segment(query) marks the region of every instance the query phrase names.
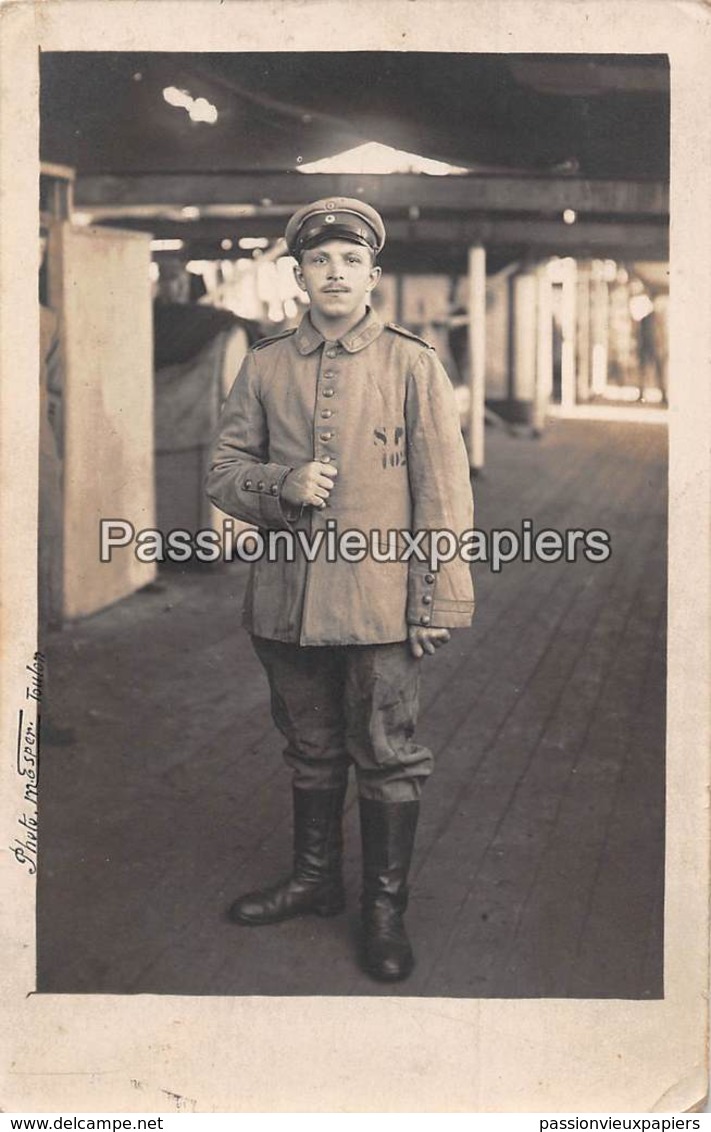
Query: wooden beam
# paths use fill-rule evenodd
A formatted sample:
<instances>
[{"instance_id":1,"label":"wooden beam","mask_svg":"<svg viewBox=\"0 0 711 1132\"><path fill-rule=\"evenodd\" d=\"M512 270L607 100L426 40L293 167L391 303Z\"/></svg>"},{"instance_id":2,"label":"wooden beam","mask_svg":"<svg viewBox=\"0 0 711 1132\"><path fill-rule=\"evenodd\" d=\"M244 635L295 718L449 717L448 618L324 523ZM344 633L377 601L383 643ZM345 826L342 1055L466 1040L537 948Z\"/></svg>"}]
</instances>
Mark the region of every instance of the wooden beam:
<instances>
[{"instance_id":1,"label":"wooden beam","mask_svg":"<svg viewBox=\"0 0 711 1132\"><path fill-rule=\"evenodd\" d=\"M665 262L669 255L668 228L666 224L647 221L633 223L590 221L567 225L561 222L532 219L512 219L462 218L458 219L423 219L416 221L390 220L387 224L388 237L383 259L407 257L409 249L430 250L435 257L465 264L467 247L481 240L488 247L518 248L544 255L585 255L617 258L632 257ZM157 238L181 238L190 242L206 243L232 237L235 241L244 236L262 236L274 239L283 234L284 218L275 216L234 218L205 217L190 221L154 217L138 218L113 209L100 211L111 225L149 231Z\"/></svg>"},{"instance_id":2,"label":"wooden beam","mask_svg":"<svg viewBox=\"0 0 711 1132\"><path fill-rule=\"evenodd\" d=\"M390 256L399 260L410 258L413 253L424 263L430 254L433 260L449 259L454 265L459 264L463 273L465 269L464 249L472 242L480 241L491 251L506 251L517 257L524 257L528 254L541 258L555 255L585 258L644 259L665 263L669 257L669 235L667 226L662 224L588 222L570 226L553 222L513 220L464 221L460 222L420 221L413 233L397 222L388 224L388 241L381 258L384 266Z\"/></svg>"},{"instance_id":3,"label":"wooden beam","mask_svg":"<svg viewBox=\"0 0 711 1132\"><path fill-rule=\"evenodd\" d=\"M78 207L124 204L191 207L220 204L243 205L255 208L282 206L287 210L309 201L335 195L360 197L386 212L401 212L413 207L447 211L544 212L555 214L569 208L583 214L595 214L662 217L668 213L668 186L662 182L609 181L559 177L514 177L502 175L475 175L440 177L412 174L365 175L285 173L261 173L149 174L121 177L109 175L88 176L78 179L76 198Z\"/></svg>"},{"instance_id":4,"label":"wooden beam","mask_svg":"<svg viewBox=\"0 0 711 1132\"><path fill-rule=\"evenodd\" d=\"M571 55L541 60L534 57L513 57L508 60L508 65L515 79L521 84L539 93L573 96L597 96L624 92L668 94L670 87L669 69L667 65L644 66L627 60L621 55L621 62L611 55L604 62L591 64L584 56L577 58Z\"/></svg>"}]
</instances>

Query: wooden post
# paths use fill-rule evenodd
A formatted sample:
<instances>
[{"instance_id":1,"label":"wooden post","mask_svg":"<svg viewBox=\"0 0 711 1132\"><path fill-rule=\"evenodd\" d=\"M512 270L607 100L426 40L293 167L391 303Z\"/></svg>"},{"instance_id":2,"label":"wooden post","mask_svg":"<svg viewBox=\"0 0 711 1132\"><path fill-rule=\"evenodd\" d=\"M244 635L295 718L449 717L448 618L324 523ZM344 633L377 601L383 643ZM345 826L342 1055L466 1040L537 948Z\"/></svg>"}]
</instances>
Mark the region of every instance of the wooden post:
<instances>
[{"instance_id":1,"label":"wooden post","mask_svg":"<svg viewBox=\"0 0 711 1132\"><path fill-rule=\"evenodd\" d=\"M468 441L469 467L475 472L484 467L485 374L486 356L485 337L486 315L486 252L484 246L471 246L468 252L468 307L469 385L470 395Z\"/></svg>"},{"instance_id":2,"label":"wooden post","mask_svg":"<svg viewBox=\"0 0 711 1132\"><path fill-rule=\"evenodd\" d=\"M124 520L138 530L155 527L152 323L149 279L150 235L104 228L76 228L65 222L61 228L62 305L60 312L63 372L63 616L67 619L94 613L153 581L158 569L154 561L139 561L131 545L114 552L110 561L99 561L98 544L101 519Z\"/></svg>"},{"instance_id":3,"label":"wooden post","mask_svg":"<svg viewBox=\"0 0 711 1132\"><path fill-rule=\"evenodd\" d=\"M562 351L561 374L561 408L572 409L576 403L576 262L571 258L564 260L564 271L562 283Z\"/></svg>"},{"instance_id":4,"label":"wooden post","mask_svg":"<svg viewBox=\"0 0 711 1132\"><path fill-rule=\"evenodd\" d=\"M591 388L592 396L598 396L604 394L607 381L609 320L609 304L608 285L604 276L604 263L598 259L593 265L593 280L591 322L592 330L591 334L592 344Z\"/></svg>"},{"instance_id":5,"label":"wooden post","mask_svg":"<svg viewBox=\"0 0 711 1132\"><path fill-rule=\"evenodd\" d=\"M547 409L553 386L553 331L551 281L547 262L539 267L537 274L537 329L535 389L532 424L533 435L540 436L544 429Z\"/></svg>"},{"instance_id":6,"label":"wooden post","mask_svg":"<svg viewBox=\"0 0 711 1132\"><path fill-rule=\"evenodd\" d=\"M529 265L513 277L512 313L513 317L512 355L511 409L515 421L528 424L532 422L533 404L535 399L537 318L537 278Z\"/></svg>"},{"instance_id":7,"label":"wooden post","mask_svg":"<svg viewBox=\"0 0 711 1132\"><path fill-rule=\"evenodd\" d=\"M577 335L577 368L576 381L577 403L582 404L589 402L591 390L591 270L589 260L578 263L577 284L577 309L576 313Z\"/></svg>"}]
</instances>

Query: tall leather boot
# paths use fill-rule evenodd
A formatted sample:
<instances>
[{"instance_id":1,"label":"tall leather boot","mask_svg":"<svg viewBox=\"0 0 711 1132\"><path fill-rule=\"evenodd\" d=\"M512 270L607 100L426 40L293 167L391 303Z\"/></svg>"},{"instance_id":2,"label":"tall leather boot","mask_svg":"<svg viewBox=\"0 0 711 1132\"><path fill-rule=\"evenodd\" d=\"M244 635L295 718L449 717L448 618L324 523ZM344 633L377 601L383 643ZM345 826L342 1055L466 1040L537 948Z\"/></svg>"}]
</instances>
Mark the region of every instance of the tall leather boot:
<instances>
[{"instance_id":1,"label":"tall leather boot","mask_svg":"<svg viewBox=\"0 0 711 1132\"><path fill-rule=\"evenodd\" d=\"M331 917L345 908L345 894L342 877L342 816L346 790L344 786L338 789L318 790L293 789L293 874L284 881L264 890L251 892L237 899L229 910L229 918L241 924L256 925L273 924L308 912Z\"/></svg>"},{"instance_id":2,"label":"tall leather boot","mask_svg":"<svg viewBox=\"0 0 711 1132\"><path fill-rule=\"evenodd\" d=\"M413 970L414 958L402 918L408 902L407 882L419 813L419 801L388 803L360 797L359 801L363 860L363 887L361 907L363 935L363 966L371 976L381 981L397 981L405 979Z\"/></svg>"}]
</instances>

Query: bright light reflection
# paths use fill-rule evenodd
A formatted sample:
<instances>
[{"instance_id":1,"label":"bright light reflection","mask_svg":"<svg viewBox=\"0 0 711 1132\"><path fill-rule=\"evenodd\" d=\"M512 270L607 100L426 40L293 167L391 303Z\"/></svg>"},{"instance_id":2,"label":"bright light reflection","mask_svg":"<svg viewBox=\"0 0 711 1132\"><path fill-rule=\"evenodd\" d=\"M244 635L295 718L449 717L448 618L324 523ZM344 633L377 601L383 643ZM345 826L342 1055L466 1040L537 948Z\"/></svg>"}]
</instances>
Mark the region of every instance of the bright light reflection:
<instances>
[{"instance_id":1,"label":"bright light reflection","mask_svg":"<svg viewBox=\"0 0 711 1132\"><path fill-rule=\"evenodd\" d=\"M643 400L649 403L660 403L663 399L663 394L661 389L654 387L645 387L643 390Z\"/></svg>"},{"instance_id":2,"label":"bright light reflection","mask_svg":"<svg viewBox=\"0 0 711 1132\"><path fill-rule=\"evenodd\" d=\"M631 402L638 401L640 397L640 389L636 386L621 386L610 384L606 384L603 390L603 395L606 399L620 401Z\"/></svg>"},{"instance_id":3,"label":"bright light reflection","mask_svg":"<svg viewBox=\"0 0 711 1132\"><path fill-rule=\"evenodd\" d=\"M571 257L562 258L554 257L548 263L548 274L552 283L562 284L570 278L576 267L576 261Z\"/></svg>"},{"instance_id":4,"label":"bright light reflection","mask_svg":"<svg viewBox=\"0 0 711 1132\"><path fill-rule=\"evenodd\" d=\"M150 242L151 251L176 251L181 250L184 246L184 241L180 239L155 239Z\"/></svg>"},{"instance_id":5,"label":"bright light reflection","mask_svg":"<svg viewBox=\"0 0 711 1132\"><path fill-rule=\"evenodd\" d=\"M204 122L208 124L213 124L217 121L218 115L216 107L203 98L198 98L187 110L192 121L199 122Z\"/></svg>"},{"instance_id":6,"label":"bright light reflection","mask_svg":"<svg viewBox=\"0 0 711 1132\"><path fill-rule=\"evenodd\" d=\"M163 98L171 106L184 109L192 121L210 124L216 124L218 117L218 112L216 107L203 97L193 98L189 92L173 86L163 88Z\"/></svg>"},{"instance_id":7,"label":"bright light reflection","mask_svg":"<svg viewBox=\"0 0 711 1132\"><path fill-rule=\"evenodd\" d=\"M285 281L292 282L294 278L293 273L293 269L297 262L292 256L281 256L276 262L277 271L280 277Z\"/></svg>"},{"instance_id":8,"label":"bright light reflection","mask_svg":"<svg viewBox=\"0 0 711 1132\"><path fill-rule=\"evenodd\" d=\"M604 260L603 269L603 277L606 282L611 283L615 281L617 274L617 263L611 259Z\"/></svg>"},{"instance_id":9,"label":"bright light reflection","mask_svg":"<svg viewBox=\"0 0 711 1132\"><path fill-rule=\"evenodd\" d=\"M455 166L383 145L379 143L371 142L318 161L299 165L297 170L303 173L338 173L361 174L416 173L440 176L445 175L460 175L469 172L467 168Z\"/></svg>"},{"instance_id":10,"label":"bright light reflection","mask_svg":"<svg viewBox=\"0 0 711 1132\"><path fill-rule=\"evenodd\" d=\"M653 304L648 295L642 294L631 297L629 304L630 314L634 321L640 322L651 313L654 308Z\"/></svg>"},{"instance_id":11,"label":"bright light reflection","mask_svg":"<svg viewBox=\"0 0 711 1132\"><path fill-rule=\"evenodd\" d=\"M193 101L192 97L187 92L171 86L163 89L163 94L164 100L170 105L177 107L181 107L188 110Z\"/></svg>"},{"instance_id":12,"label":"bright light reflection","mask_svg":"<svg viewBox=\"0 0 711 1132\"><path fill-rule=\"evenodd\" d=\"M269 241L267 238L255 237L244 237L239 239L238 244L239 247L244 250L264 249L269 246Z\"/></svg>"}]
</instances>

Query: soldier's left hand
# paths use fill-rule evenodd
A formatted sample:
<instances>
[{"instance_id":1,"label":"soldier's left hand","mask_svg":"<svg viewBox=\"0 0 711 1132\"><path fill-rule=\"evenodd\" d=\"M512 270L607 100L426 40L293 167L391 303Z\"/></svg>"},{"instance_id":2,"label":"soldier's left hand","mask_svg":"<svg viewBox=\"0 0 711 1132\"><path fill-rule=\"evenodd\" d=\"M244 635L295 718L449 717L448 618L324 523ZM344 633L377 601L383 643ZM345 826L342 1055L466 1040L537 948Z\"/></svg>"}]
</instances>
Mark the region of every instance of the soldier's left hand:
<instances>
[{"instance_id":1,"label":"soldier's left hand","mask_svg":"<svg viewBox=\"0 0 711 1132\"><path fill-rule=\"evenodd\" d=\"M422 658L424 654L433 655L437 649L449 642L451 638L450 630L444 628L409 626L408 635L411 652L416 659Z\"/></svg>"}]
</instances>

